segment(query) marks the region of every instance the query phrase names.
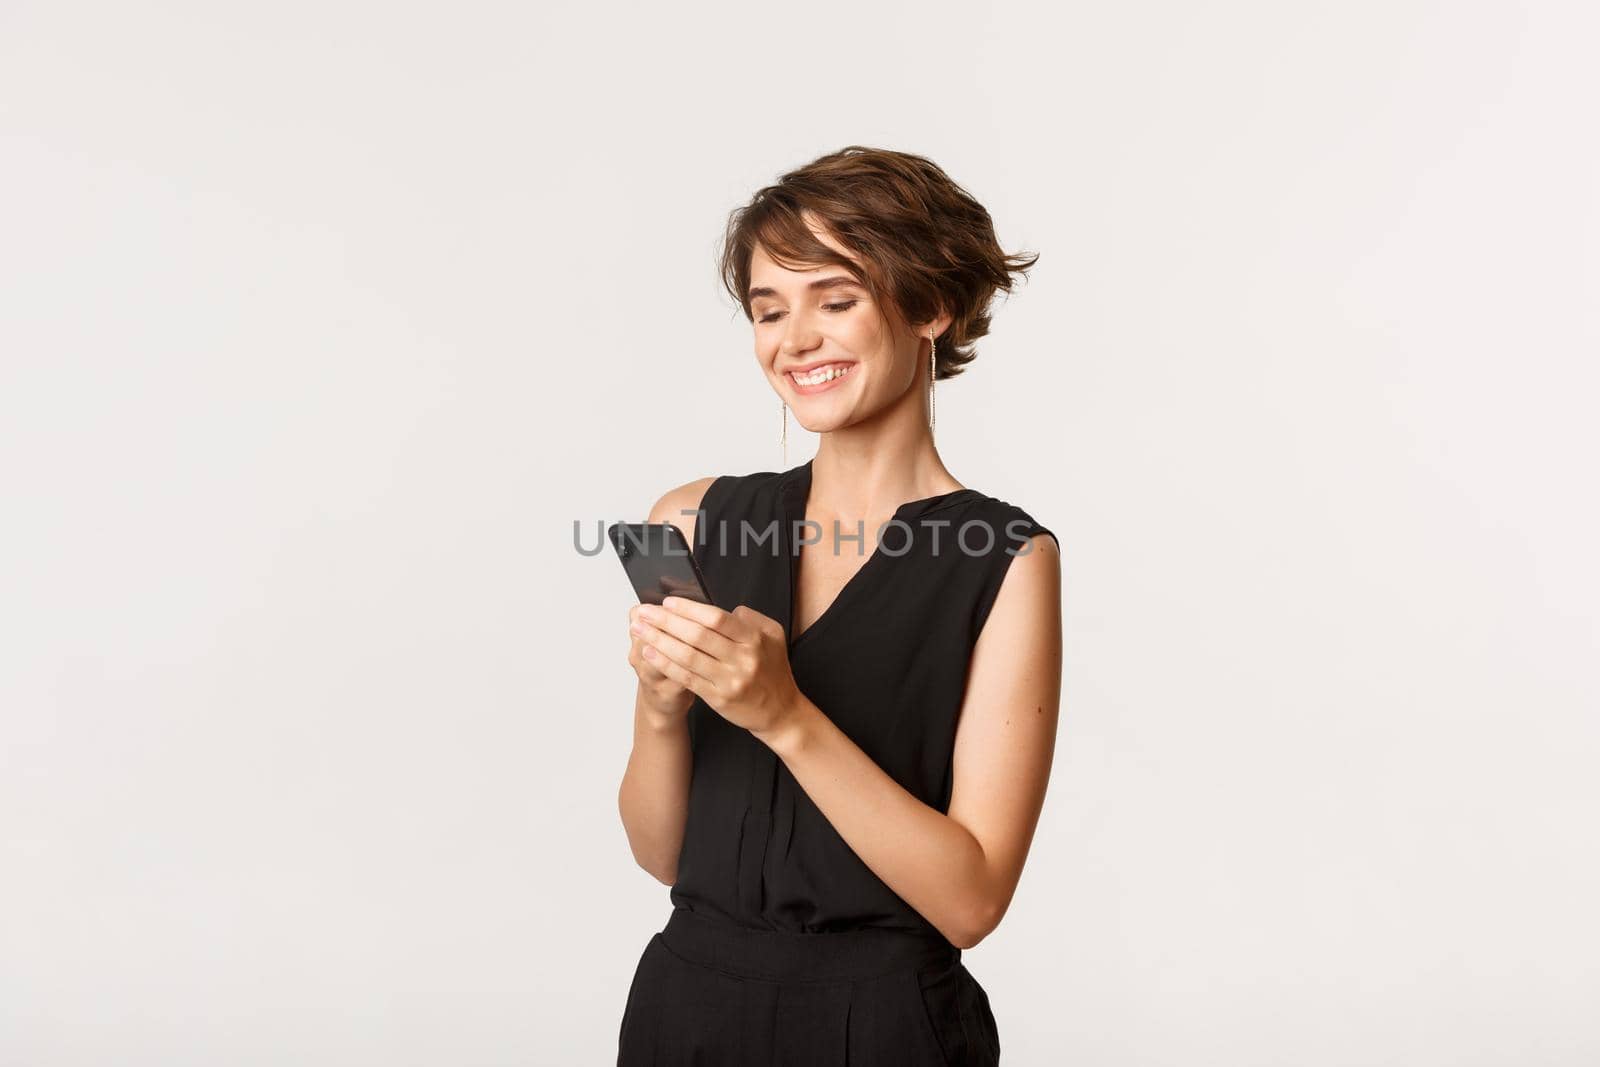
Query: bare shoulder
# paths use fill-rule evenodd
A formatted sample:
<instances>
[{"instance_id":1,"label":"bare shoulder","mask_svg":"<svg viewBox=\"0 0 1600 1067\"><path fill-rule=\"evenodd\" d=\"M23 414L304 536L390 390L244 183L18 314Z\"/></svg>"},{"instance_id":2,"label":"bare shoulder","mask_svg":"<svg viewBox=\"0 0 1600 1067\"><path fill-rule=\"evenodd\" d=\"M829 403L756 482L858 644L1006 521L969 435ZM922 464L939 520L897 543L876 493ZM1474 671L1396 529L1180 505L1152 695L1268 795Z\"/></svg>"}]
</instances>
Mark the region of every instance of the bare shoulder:
<instances>
[{"instance_id":1,"label":"bare shoulder","mask_svg":"<svg viewBox=\"0 0 1600 1067\"><path fill-rule=\"evenodd\" d=\"M1027 539L1025 544L1019 544L1002 580L993 611L1014 623L1037 621L1041 613L1047 613L1052 607L1059 614L1061 583L1061 562L1059 544L1051 532L1040 532Z\"/></svg>"},{"instance_id":2,"label":"bare shoulder","mask_svg":"<svg viewBox=\"0 0 1600 1067\"><path fill-rule=\"evenodd\" d=\"M1025 545L1019 543L1009 571L1035 575L1042 574L1060 576L1060 551L1056 536L1050 531L1042 531L1027 538ZM1024 583L1036 579L1023 578Z\"/></svg>"},{"instance_id":3,"label":"bare shoulder","mask_svg":"<svg viewBox=\"0 0 1600 1067\"><path fill-rule=\"evenodd\" d=\"M1007 549L1012 555L974 651L974 668L983 671L1016 669L1016 657L1051 660L1059 656L1062 626L1062 566L1059 545L1053 533L1043 530Z\"/></svg>"},{"instance_id":4,"label":"bare shoulder","mask_svg":"<svg viewBox=\"0 0 1600 1067\"><path fill-rule=\"evenodd\" d=\"M691 546L694 542L699 509L707 489L716 480L716 476L707 476L670 489L657 500L650 510L648 522L671 522L678 526Z\"/></svg>"}]
</instances>

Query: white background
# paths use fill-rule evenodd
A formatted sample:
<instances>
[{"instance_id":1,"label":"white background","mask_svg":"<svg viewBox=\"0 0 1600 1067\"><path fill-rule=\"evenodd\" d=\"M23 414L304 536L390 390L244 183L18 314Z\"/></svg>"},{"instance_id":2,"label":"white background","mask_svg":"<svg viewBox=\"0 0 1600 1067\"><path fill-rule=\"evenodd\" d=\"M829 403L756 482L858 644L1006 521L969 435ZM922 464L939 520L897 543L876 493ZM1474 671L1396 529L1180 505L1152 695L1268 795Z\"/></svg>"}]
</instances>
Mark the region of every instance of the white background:
<instances>
[{"instance_id":1,"label":"white background","mask_svg":"<svg viewBox=\"0 0 1600 1067\"><path fill-rule=\"evenodd\" d=\"M940 451L961 482L1025 507L1062 539L1068 660L1055 774L1027 872L1003 925L965 959L991 997L1009 1065L1580 1065L1600 1061L1600 898L1595 471L1600 221L1593 7L1482 2L771 5L55 4L10 2L0 12L0 1060L8 1065L607 1064L637 955L668 914L667 890L632 864L614 803L630 740L629 589L614 558L578 554L602 520L638 519L666 488L706 475L779 469L779 405L755 367L748 325L716 283L713 258L727 213L784 171L852 142L927 154L990 208L1004 246L1042 254L964 377L938 387ZM791 423L790 465L815 448Z\"/></svg>"}]
</instances>

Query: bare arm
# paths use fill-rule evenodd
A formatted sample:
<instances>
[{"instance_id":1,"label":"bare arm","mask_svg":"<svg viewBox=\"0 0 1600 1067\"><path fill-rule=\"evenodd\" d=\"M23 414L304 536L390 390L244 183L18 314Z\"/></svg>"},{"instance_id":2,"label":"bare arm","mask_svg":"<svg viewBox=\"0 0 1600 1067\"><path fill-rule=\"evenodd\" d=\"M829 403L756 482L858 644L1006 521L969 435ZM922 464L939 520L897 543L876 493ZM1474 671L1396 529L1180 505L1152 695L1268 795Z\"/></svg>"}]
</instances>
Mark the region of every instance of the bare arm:
<instances>
[{"instance_id":1,"label":"bare arm","mask_svg":"<svg viewBox=\"0 0 1600 1067\"><path fill-rule=\"evenodd\" d=\"M808 796L869 868L958 947L973 947L999 924L1014 894L1040 815L1053 757L1062 676L1060 562L1054 539L1043 533L1032 538L1033 550L1014 556L974 651L954 747L952 795L948 814L942 814L897 783L805 696L769 731L752 731L783 760Z\"/></svg>"},{"instance_id":2,"label":"bare arm","mask_svg":"<svg viewBox=\"0 0 1600 1067\"><path fill-rule=\"evenodd\" d=\"M642 644L637 636L630 636L629 662L639 677L635 698L632 748L618 792L618 808L632 853L638 865L664 884L673 885L685 829L692 764L686 714L696 695L667 679L641 656ZM673 521L682 530L690 546L694 544L697 510L711 478L704 478L669 491L650 511L649 522ZM629 612L630 623L637 614L637 604Z\"/></svg>"},{"instance_id":3,"label":"bare arm","mask_svg":"<svg viewBox=\"0 0 1600 1067\"><path fill-rule=\"evenodd\" d=\"M691 770L691 752L685 714L664 715L652 710L642 695L635 698L633 744L618 795L619 811L633 856L638 865L665 885L673 885L685 828Z\"/></svg>"}]
</instances>

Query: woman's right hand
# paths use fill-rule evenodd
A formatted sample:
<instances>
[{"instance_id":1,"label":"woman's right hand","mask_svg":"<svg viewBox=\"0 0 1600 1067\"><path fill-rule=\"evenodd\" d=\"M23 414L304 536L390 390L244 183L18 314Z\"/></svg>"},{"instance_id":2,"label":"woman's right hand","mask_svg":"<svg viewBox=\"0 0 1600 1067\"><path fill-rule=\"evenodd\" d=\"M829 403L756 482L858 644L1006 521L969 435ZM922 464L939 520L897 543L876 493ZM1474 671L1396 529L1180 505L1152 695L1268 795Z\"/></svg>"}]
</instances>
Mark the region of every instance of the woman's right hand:
<instances>
[{"instance_id":1,"label":"woman's right hand","mask_svg":"<svg viewBox=\"0 0 1600 1067\"><path fill-rule=\"evenodd\" d=\"M636 604L629 609L630 631L630 646L628 661L639 677L639 696L662 721L669 721L685 714L697 698L695 693L668 677L643 656L644 643L640 636L632 632L632 627L649 625L637 615L640 605Z\"/></svg>"}]
</instances>

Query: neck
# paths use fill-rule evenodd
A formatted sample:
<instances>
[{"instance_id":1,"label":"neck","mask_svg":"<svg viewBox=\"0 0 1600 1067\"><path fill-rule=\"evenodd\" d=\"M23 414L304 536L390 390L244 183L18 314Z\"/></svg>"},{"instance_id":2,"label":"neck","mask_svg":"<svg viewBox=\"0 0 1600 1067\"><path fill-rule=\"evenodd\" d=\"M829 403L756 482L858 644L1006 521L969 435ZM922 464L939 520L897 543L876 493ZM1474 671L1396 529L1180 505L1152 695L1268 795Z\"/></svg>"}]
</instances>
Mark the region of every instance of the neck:
<instances>
[{"instance_id":1,"label":"neck","mask_svg":"<svg viewBox=\"0 0 1600 1067\"><path fill-rule=\"evenodd\" d=\"M965 488L946 469L924 420L920 425L905 419L875 426L860 424L822 434L812 468L810 501L815 511L826 514L889 515L901 504Z\"/></svg>"}]
</instances>

